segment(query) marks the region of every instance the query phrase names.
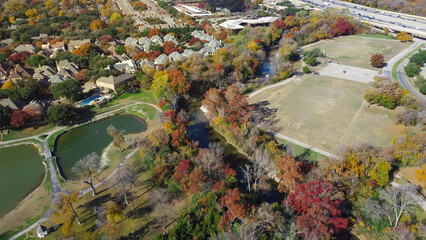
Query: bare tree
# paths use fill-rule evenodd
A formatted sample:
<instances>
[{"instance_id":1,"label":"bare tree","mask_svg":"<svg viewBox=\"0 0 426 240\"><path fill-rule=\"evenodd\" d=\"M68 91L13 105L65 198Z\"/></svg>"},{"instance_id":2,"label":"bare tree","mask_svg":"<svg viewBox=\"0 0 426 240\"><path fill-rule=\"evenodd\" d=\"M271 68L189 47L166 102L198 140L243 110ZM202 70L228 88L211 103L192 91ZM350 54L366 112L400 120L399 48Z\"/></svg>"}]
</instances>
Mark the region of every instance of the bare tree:
<instances>
[{"instance_id":1,"label":"bare tree","mask_svg":"<svg viewBox=\"0 0 426 240\"><path fill-rule=\"evenodd\" d=\"M394 230L390 231L387 235L391 240L414 240L415 238L414 234L404 225L398 227Z\"/></svg>"},{"instance_id":2,"label":"bare tree","mask_svg":"<svg viewBox=\"0 0 426 240\"><path fill-rule=\"evenodd\" d=\"M72 169L72 171L79 175L83 180L83 182L87 184L92 188L93 196L97 195L96 194L96 190L94 186L93 181L100 169L100 159L99 155L95 152L92 153L85 156L81 159L77 161L75 165Z\"/></svg>"},{"instance_id":3,"label":"bare tree","mask_svg":"<svg viewBox=\"0 0 426 240\"><path fill-rule=\"evenodd\" d=\"M224 148L221 144L220 142L210 142L208 145L209 149L215 154L216 158L222 158L222 157L224 153Z\"/></svg>"},{"instance_id":4,"label":"bare tree","mask_svg":"<svg viewBox=\"0 0 426 240\"><path fill-rule=\"evenodd\" d=\"M161 189L154 191L151 195L151 199L160 210L161 208L161 213L160 220L162 224L163 229L165 229L168 216L169 216L169 209L167 206L167 204L170 200L170 195L167 191L166 189Z\"/></svg>"},{"instance_id":5,"label":"bare tree","mask_svg":"<svg viewBox=\"0 0 426 240\"><path fill-rule=\"evenodd\" d=\"M105 221L107 220L106 213L105 209L101 206L95 206L93 210L94 215L96 215L96 224L98 228L101 228Z\"/></svg>"},{"instance_id":6,"label":"bare tree","mask_svg":"<svg viewBox=\"0 0 426 240\"><path fill-rule=\"evenodd\" d=\"M250 193L251 192L251 188L252 176L253 176L252 174L252 170L250 166L250 165L245 164L247 165L244 165L244 167L241 167L242 173L243 171L244 177L243 182L247 183L247 189Z\"/></svg>"},{"instance_id":7,"label":"bare tree","mask_svg":"<svg viewBox=\"0 0 426 240\"><path fill-rule=\"evenodd\" d=\"M119 189L120 195L121 193L124 198L127 206L129 203L127 195L129 192L133 196L133 194L132 187L134 186L135 180L135 176L132 170L129 166L125 166L120 169L117 173L115 180ZM134 204L133 204L132 205L132 210L134 210ZM132 203L133 203L133 199L134 198L132 196Z\"/></svg>"},{"instance_id":8,"label":"bare tree","mask_svg":"<svg viewBox=\"0 0 426 240\"><path fill-rule=\"evenodd\" d=\"M366 211L370 212L372 217L380 220L384 218L388 219L390 225L394 231L397 227L402 214L407 213L412 213L416 209L417 205L415 199L415 187L411 185L405 185L400 187L390 188L386 190L381 190L379 193L379 201L373 200L368 200L366 206Z\"/></svg>"}]
</instances>

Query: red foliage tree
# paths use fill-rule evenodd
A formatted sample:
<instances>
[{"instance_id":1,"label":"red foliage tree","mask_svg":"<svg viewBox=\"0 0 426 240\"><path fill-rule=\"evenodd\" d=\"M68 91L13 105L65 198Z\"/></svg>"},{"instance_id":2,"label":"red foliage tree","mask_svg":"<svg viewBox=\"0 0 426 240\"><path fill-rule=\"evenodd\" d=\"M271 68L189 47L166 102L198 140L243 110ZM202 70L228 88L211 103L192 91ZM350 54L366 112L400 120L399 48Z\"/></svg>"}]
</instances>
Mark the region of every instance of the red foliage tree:
<instances>
[{"instance_id":1,"label":"red foliage tree","mask_svg":"<svg viewBox=\"0 0 426 240\"><path fill-rule=\"evenodd\" d=\"M244 205L240 203L241 199L239 189L237 188L233 188L235 189L227 189L226 191L226 195L222 196L219 200L219 204L222 208L226 208L226 213L223 215L221 217L218 224L218 228L223 231L227 231L231 228L231 223L238 218L243 218L245 214L245 210Z\"/></svg>"},{"instance_id":2,"label":"red foliage tree","mask_svg":"<svg viewBox=\"0 0 426 240\"><path fill-rule=\"evenodd\" d=\"M10 124L15 127L18 128L25 125L26 124L31 120L31 116L26 112L21 110L14 110L11 115L10 118Z\"/></svg>"},{"instance_id":3,"label":"red foliage tree","mask_svg":"<svg viewBox=\"0 0 426 240\"><path fill-rule=\"evenodd\" d=\"M163 43L164 52L168 55L169 55L175 51L178 51L178 48L175 47L173 42L171 41L167 41Z\"/></svg>"},{"instance_id":4,"label":"red foliage tree","mask_svg":"<svg viewBox=\"0 0 426 240\"><path fill-rule=\"evenodd\" d=\"M185 180L188 176L191 171L192 167L191 166L191 162L187 160L183 160L181 164L178 165L175 171L175 174L174 174L176 181L178 181Z\"/></svg>"},{"instance_id":5,"label":"red foliage tree","mask_svg":"<svg viewBox=\"0 0 426 240\"><path fill-rule=\"evenodd\" d=\"M141 59L146 59L148 58L148 54L146 52L142 51L141 51L137 53L133 56L133 60L136 61L140 60Z\"/></svg>"},{"instance_id":6,"label":"red foliage tree","mask_svg":"<svg viewBox=\"0 0 426 240\"><path fill-rule=\"evenodd\" d=\"M229 123L236 123L240 124L247 125L251 116L251 112L253 109L253 107L248 105L247 96L238 94L230 100L225 108L225 120Z\"/></svg>"},{"instance_id":7,"label":"red foliage tree","mask_svg":"<svg viewBox=\"0 0 426 240\"><path fill-rule=\"evenodd\" d=\"M157 28L153 28L150 30L149 37L150 39L151 37L156 35L161 36L161 31Z\"/></svg>"},{"instance_id":8,"label":"red foliage tree","mask_svg":"<svg viewBox=\"0 0 426 240\"><path fill-rule=\"evenodd\" d=\"M188 43L189 46L192 46L197 42L201 40L198 38L192 38Z\"/></svg>"},{"instance_id":9,"label":"red foliage tree","mask_svg":"<svg viewBox=\"0 0 426 240\"><path fill-rule=\"evenodd\" d=\"M188 82L186 78L181 71L177 70L173 71L170 71L169 74L170 84L172 93L182 95L182 94L186 94L190 88L190 84Z\"/></svg>"},{"instance_id":10,"label":"red foliage tree","mask_svg":"<svg viewBox=\"0 0 426 240\"><path fill-rule=\"evenodd\" d=\"M167 179L171 176L172 172L170 170L167 165L163 164L160 163L155 166L153 176L153 182L155 183L166 180Z\"/></svg>"},{"instance_id":11,"label":"red foliage tree","mask_svg":"<svg viewBox=\"0 0 426 240\"><path fill-rule=\"evenodd\" d=\"M222 30L221 32L220 30L219 40L224 41L227 37L227 32Z\"/></svg>"},{"instance_id":12,"label":"red foliage tree","mask_svg":"<svg viewBox=\"0 0 426 240\"><path fill-rule=\"evenodd\" d=\"M347 227L348 223L347 219L341 217L341 212L339 208L340 201L336 200L332 200L336 190L332 184L328 181L323 180L321 181L312 181L307 183L299 184L296 187L294 193L289 194L288 201L290 207L297 211L298 216L296 223L296 227L302 230L303 228L302 234L304 239L329 239L334 234Z\"/></svg>"},{"instance_id":13,"label":"red foliage tree","mask_svg":"<svg viewBox=\"0 0 426 240\"><path fill-rule=\"evenodd\" d=\"M109 42L113 41L113 36L108 34L109 35L103 35L98 38L99 41L104 42Z\"/></svg>"},{"instance_id":14,"label":"red foliage tree","mask_svg":"<svg viewBox=\"0 0 426 240\"><path fill-rule=\"evenodd\" d=\"M208 34L212 34L214 31L214 29L210 22L206 22L202 24L201 28Z\"/></svg>"},{"instance_id":15,"label":"red foliage tree","mask_svg":"<svg viewBox=\"0 0 426 240\"><path fill-rule=\"evenodd\" d=\"M202 186L207 178L204 173L201 167L200 168L194 169L191 173L188 178L188 192L192 194L194 194L200 191Z\"/></svg>"},{"instance_id":16,"label":"red foliage tree","mask_svg":"<svg viewBox=\"0 0 426 240\"><path fill-rule=\"evenodd\" d=\"M157 51L150 51L148 54L148 60L150 61L154 61L160 54L161 56L161 52Z\"/></svg>"},{"instance_id":17,"label":"red foliage tree","mask_svg":"<svg viewBox=\"0 0 426 240\"><path fill-rule=\"evenodd\" d=\"M279 29L285 29L287 27L286 23L282 20L277 20L273 22L274 26Z\"/></svg>"},{"instance_id":18,"label":"red foliage tree","mask_svg":"<svg viewBox=\"0 0 426 240\"><path fill-rule=\"evenodd\" d=\"M198 4L198 8L203 9L205 9L205 7L207 4L207 2L202 2Z\"/></svg>"},{"instance_id":19,"label":"red foliage tree","mask_svg":"<svg viewBox=\"0 0 426 240\"><path fill-rule=\"evenodd\" d=\"M372 66L378 68L382 67L384 63L384 56L380 54L373 54L371 57L370 61L371 65Z\"/></svg>"},{"instance_id":20,"label":"red foliage tree","mask_svg":"<svg viewBox=\"0 0 426 240\"><path fill-rule=\"evenodd\" d=\"M26 59L30 57L30 53L26 51L23 51L15 53L10 56L10 60L11 60L16 64L25 64Z\"/></svg>"},{"instance_id":21,"label":"red foliage tree","mask_svg":"<svg viewBox=\"0 0 426 240\"><path fill-rule=\"evenodd\" d=\"M341 35L353 34L354 28L350 22L346 20L341 17L338 17L336 21L336 26L338 30Z\"/></svg>"}]
</instances>

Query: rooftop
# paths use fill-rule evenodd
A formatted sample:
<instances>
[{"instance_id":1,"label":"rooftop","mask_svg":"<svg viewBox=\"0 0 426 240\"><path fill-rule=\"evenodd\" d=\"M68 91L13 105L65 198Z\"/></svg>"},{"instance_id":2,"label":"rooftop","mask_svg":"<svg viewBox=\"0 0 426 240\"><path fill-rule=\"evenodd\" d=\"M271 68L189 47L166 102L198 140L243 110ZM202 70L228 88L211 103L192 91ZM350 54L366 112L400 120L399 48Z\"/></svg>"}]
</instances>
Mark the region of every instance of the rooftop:
<instances>
[{"instance_id":1,"label":"rooftop","mask_svg":"<svg viewBox=\"0 0 426 240\"><path fill-rule=\"evenodd\" d=\"M236 30L243 29L246 27L240 24L265 24L273 22L279 19L276 17L261 17L263 18L253 19L242 19L228 20L224 22L219 25L220 26L227 29L232 29Z\"/></svg>"}]
</instances>

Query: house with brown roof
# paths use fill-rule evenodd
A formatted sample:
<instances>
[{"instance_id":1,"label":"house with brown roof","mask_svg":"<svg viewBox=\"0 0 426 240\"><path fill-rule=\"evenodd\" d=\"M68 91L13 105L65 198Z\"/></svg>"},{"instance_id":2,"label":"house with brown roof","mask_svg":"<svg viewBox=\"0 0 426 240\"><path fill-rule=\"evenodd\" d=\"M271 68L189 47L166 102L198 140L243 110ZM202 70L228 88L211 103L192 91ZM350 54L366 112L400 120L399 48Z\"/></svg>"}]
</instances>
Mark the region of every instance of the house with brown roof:
<instances>
[{"instance_id":1,"label":"house with brown roof","mask_svg":"<svg viewBox=\"0 0 426 240\"><path fill-rule=\"evenodd\" d=\"M28 68L22 67L24 66L17 65L17 66L9 71L9 78L14 81L16 80L25 79L23 78L28 78L32 77L33 73L33 70Z\"/></svg>"}]
</instances>

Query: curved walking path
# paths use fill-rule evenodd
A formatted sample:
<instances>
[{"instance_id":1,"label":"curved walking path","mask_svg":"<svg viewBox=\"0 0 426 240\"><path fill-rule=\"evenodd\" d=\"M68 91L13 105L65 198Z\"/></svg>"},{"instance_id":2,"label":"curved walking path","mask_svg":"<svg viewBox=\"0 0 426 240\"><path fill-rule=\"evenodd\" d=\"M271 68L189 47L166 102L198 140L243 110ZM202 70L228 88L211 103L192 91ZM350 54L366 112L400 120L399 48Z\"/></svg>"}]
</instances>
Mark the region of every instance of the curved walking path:
<instances>
[{"instance_id":1,"label":"curved walking path","mask_svg":"<svg viewBox=\"0 0 426 240\"><path fill-rule=\"evenodd\" d=\"M51 205L56 201L58 194L64 192L61 188L59 183L57 174L55 166L52 159L52 154L49 149L47 145L47 139L53 134L57 132L66 128L67 127L60 127L46 133L24 138L13 140L8 141L0 142L0 146L6 145L27 140L36 140L42 143L42 149L40 149L40 153L44 155L47 160L51 178L52 191L51 200ZM163 111L157 106L151 103L144 102L138 101L132 101L125 105L125 106L103 113L94 116L93 119L98 120L96 119L102 118L110 114L127 108L133 106L141 104L148 105L154 107L158 112L162 113ZM50 207L40 219L32 225L13 236L8 240L13 240L25 234L36 227L49 218L50 218L53 211L52 207ZM95 185L95 187L99 186L111 178L128 159L136 153L139 147L128 154L108 176L104 179ZM91 191L91 188L90 188L80 191L80 195L84 195ZM47 135L44 140L40 140L39 136Z\"/></svg>"}]
</instances>

